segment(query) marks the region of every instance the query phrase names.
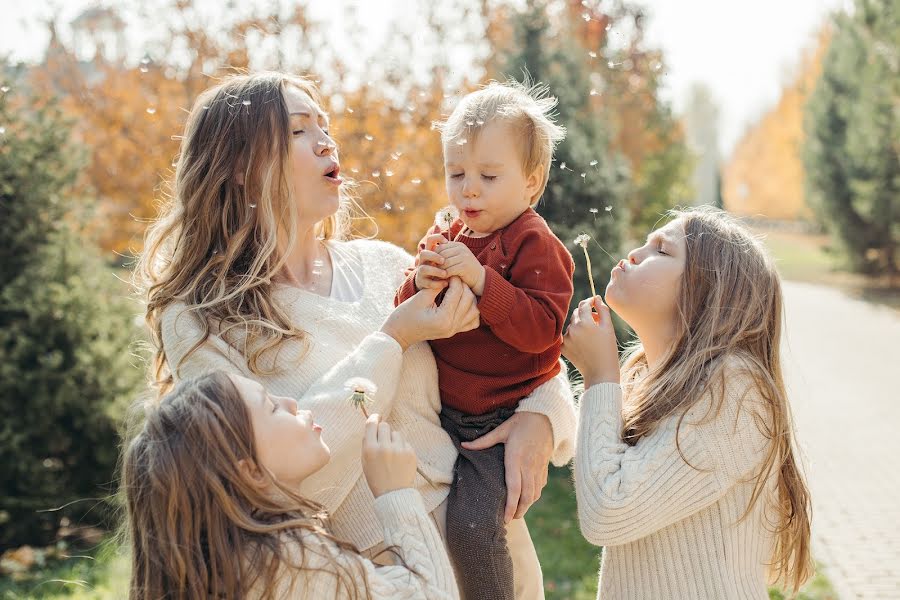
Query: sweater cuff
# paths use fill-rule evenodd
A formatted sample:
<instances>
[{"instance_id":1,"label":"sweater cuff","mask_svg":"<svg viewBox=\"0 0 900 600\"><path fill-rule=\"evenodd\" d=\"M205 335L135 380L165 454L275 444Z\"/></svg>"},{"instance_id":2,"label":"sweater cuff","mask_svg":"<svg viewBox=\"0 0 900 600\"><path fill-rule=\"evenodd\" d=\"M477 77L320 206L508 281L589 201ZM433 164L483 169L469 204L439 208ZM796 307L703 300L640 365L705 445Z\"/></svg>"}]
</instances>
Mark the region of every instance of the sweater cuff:
<instances>
[{"instance_id":1,"label":"sweater cuff","mask_svg":"<svg viewBox=\"0 0 900 600\"><path fill-rule=\"evenodd\" d=\"M402 303L413 296L418 292L415 285L415 270L413 270L406 278L398 290L396 296L395 306Z\"/></svg>"},{"instance_id":2,"label":"sweater cuff","mask_svg":"<svg viewBox=\"0 0 900 600\"><path fill-rule=\"evenodd\" d=\"M516 288L500 274L492 268L485 266L485 282L483 294L478 302L478 308L483 322L489 325L500 323L508 319L514 303Z\"/></svg>"},{"instance_id":3,"label":"sweater cuff","mask_svg":"<svg viewBox=\"0 0 900 600\"><path fill-rule=\"evenodd\" d=\"M616 423L620 430L623 424L622 417L622 390L620 384L614 383L600 383L592 386L585 391L581 398L579 409L582 418L585 413L590 412L595 414L604 420Z\"/></svg>"},{"instance_id":4,"label":"sweater cuff","mask_svg":"<svg viewBox=\"0 0 900 600\"><path fill-rule=\"evenodd\" d=\"M367 337L376 347L384 345L385 346L384 350L393 353L395 352L402 356L403 352L403 349L399 342L391 336L381 331L377 331L368 335Z\"/></svg>"},{"instance_id":5,"label":"sweater cuff","mask_svg":"<svg viewBox=\"0 0 900 600\"><path fill-rule=\"evenodd\" d=\"M379 520L387 530L394 524L413 522L427 515L424 506L421 494L413 488L404 488L386 493L374 499L374 510Z\"/></svg>"}]
</instances>

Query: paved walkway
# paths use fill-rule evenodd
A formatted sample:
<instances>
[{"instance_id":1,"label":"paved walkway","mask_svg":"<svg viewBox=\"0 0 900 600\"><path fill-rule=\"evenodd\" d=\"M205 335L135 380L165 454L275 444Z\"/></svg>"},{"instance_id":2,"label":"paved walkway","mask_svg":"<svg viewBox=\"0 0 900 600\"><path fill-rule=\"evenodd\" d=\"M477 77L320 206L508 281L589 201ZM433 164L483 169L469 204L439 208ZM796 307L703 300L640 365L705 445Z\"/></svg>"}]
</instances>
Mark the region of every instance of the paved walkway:
<instances>
[{"instance_id":1,"label":"paved walkway","mask_svg":"<svg viewBox=\"0 0 900 600\"><path fill-rule=\"evenodd\" d=\"M840 291L814 285L786 282L784 287L787 325L784 346L784 365L802 451L806 456L814 508L813 525L813 549L842 600L865 599L900 599L900 315L895 311L849 298Z\"/></svg>"}]
</instances>

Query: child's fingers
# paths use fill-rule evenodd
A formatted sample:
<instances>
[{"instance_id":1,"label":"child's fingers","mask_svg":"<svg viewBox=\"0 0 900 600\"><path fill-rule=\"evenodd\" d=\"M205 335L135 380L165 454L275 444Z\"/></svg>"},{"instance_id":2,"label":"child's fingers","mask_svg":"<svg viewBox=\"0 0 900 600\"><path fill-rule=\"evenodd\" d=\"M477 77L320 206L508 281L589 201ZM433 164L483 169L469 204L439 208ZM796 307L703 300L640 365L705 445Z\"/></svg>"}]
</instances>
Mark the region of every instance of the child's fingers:
<instances>
[{"instance_id":1,"label":"child's fingers","mask_svg":"<svg viewBox=\"0 0 900 600\"><path fill-rule=\"evenodd\" d=\"M420 274L423 278L444 279L448 277L448 273L444 269L428 265L423 265L419 267Z\"/></svg>"},{"instance_id":2,"label":"child's fingers","mask_svg":"<svg viewBox=\"0 0 900 600\"><path fill-rule=\"evenodd\" d=\"M443 244L447 243L447 239L444 235L440 234L429 234L425 239L425 248L428 250L432 250L436 247Z\"/></svg>"},{"instance_id":3,"label":"child's fingers","mask_svg":"<svg viewBox=\"0 0 900 600\"><path fill-rule=\"evenodd\" d=\"M598 323L598 320L595 319L592 310L592 303L590 299L588 300L584 300L579 303L578 311L579 315L579 319L591 323Z\"/></svg>"},{"instance_id":4,"label":"child's fingers","mask_svg":"<svg viewBox=\"0 0 900 600\"><path fill-rule=\"evenodd\" d=\"M380 419L380 415L376 413L372 413L367 419L365 427L365 445L370 447L375 445L377 442L377 433Z\"/></svg>"},{"instance_id":5,"label":"child's fingers","mask_svg":"<svg viewBox=\"0 0 900 600\"><path fill-rule=\"evenodd\" d=\"M391 440L391 428L389 424L385 421L381 421L378 425L378 445L384 445L389 444Z\"/></svg>"},{"instance_id":6,"label":"child's fingers","mask_svg":"<svg viewBox=\"0 0 900 600\"><path fill-rule=\"evenodd\" d=\"M428 250L422 250L419 254L419 259L420 263L431 263L436 265L440 265L444 262L444 258L436 252Z\"/></svg>"}]
</instances>

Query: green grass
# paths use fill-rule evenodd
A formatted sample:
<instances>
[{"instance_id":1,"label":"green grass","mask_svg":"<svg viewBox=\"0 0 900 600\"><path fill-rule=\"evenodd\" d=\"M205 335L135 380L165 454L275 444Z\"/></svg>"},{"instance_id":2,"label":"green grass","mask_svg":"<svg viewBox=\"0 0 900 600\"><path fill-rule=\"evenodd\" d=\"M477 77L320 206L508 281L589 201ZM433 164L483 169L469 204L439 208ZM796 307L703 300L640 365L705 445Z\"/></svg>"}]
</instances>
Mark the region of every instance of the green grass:
<instances>
[{"instance_id":1,"label":"green grass","mask_svg":"<svg viewBox=\"0 0 900 600\"><path fill-rule=\"evenodd\" d=\"M32 570L18 577L0 577L0 600L118 600L127 596L128 574L129 566L127 557L117 551L116 545L110 540L95 548L82 552L72 552L69 557L60 559L49 559L43 568Z\"/></svg>"}]
</instances>

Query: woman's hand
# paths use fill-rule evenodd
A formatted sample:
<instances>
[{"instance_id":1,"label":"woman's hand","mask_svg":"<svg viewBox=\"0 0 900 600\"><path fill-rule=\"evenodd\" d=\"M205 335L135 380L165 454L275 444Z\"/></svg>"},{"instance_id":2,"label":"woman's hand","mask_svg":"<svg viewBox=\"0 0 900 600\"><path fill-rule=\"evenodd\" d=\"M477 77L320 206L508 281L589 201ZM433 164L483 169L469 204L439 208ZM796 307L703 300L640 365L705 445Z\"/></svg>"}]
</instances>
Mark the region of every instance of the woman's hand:
<instances>
[{"instance_id":1,"label":"woman's hand","mask_svg":"<svg viewBox=\"0 0 900 600\"><path fill-rule=\"evenodd\" d=\"M446 293L440 306L435 306L435 299L442 290L434 288L422 290L395 308L381 329L396 340L404 350L410 346L421 341L448 338L460 332L468 331L479 327L480 317L475 296L457 277L451 277Z\"/></svg>"},{"instance_id":2,"label":"woman's hand","mask_svg":"<svg viewBox=\"0 0 900 600\"><path fill-rule=\"evenodd\" d=\"M373 414L367 419L362 451L362 468L371 491L376 498L389 492L412 487L415 479L417 461L415 453L411 446L405 441L400 433L392 430L388 423L381 421L379 414Z\"/></svg>"},{"instance_id":3,"label":"woman's hand","mask_svg":"<svg viewBox=\"0 0 900 600\"><path fill-rule=\"evenodd\" d=\"M478 439L461 444L468 450L482 450L500 443L506 444L504 457L507 498L504 516L506 524L514 518L522 518L532 504L540 498L542 490L547 483L548 467L553 450L553 434L549 419L545 415L527 412L518 412L496 428Z\"/></svg>"},{"instance_id":4,"label":"woman's hand","mask_svg":"<svg viewBox=\"0 0 900 600\"><path fill-rule=\"evenodd\" d=\"M620 383L620 370L615 332L609 309L598 295L581 301L573 313L567 330L563 338L562 353L579 371L583 376L585 390L595 384L605 382ZM591 310L596 307L596 313Z\"/></svg>"}]
</instances>

